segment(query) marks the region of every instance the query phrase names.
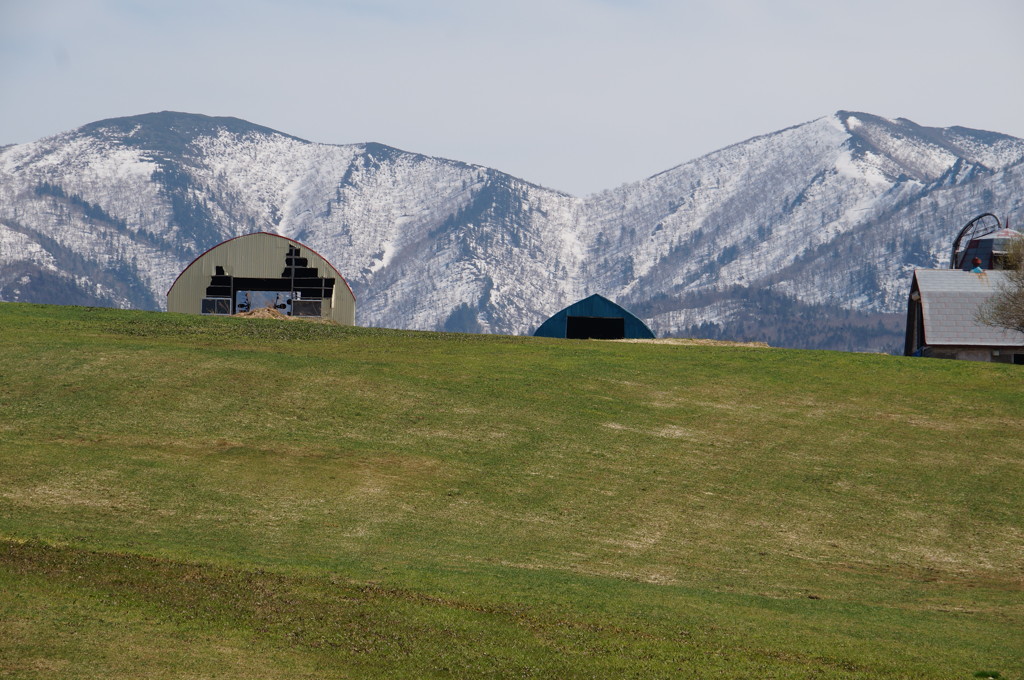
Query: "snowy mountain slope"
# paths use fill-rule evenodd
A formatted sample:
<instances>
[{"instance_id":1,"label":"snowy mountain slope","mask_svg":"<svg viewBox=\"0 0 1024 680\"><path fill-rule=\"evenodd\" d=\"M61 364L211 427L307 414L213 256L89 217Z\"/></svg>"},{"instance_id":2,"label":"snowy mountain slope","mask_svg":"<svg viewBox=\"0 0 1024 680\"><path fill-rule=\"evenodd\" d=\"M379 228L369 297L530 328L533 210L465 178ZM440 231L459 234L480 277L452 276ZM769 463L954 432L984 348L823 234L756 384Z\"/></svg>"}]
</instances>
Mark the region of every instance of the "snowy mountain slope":
<instances>
[{"instance_id":1,"label":"snowy mountain slope","mask_svg":"<svg viewBox=\"0 0 1024 680\"><path fill-rule=\"evenodd\" d=\"M891 337L900 333L907 281L914 266L937 266L957 229L973 215L989 210L1012 211L1018 206L1021 184L1012 169L1024 159L1024 142L1006 136L958 129L934 130L864 114L842 113L738 144L640 182L603 193L589 208L597 239L606 239L619 223L619 242L594 241L592 261L600 263L603 285L645 314L659 333L693 333L695 324L715 323L724 328L740 325L756 330L765 325L765 301L755 304L742 302L768 290L793 315L801 304L818 306L812 317L856 314L869 326L888 322Z\"/></svg>"},{"instance_id":2,"label":"snowy mountain slope","mask_svg":"<svg viewBox=\"0 0 1024 680\"><path fill-rule=\"evenodd\" d=\"M583 199L537 186L489 168L414 154L377 144L331 145L313 143L239 120L166 112L97 122L38 142L0 149L0 299L161 308L170 283L190 260L222 240L253 231L271 231L300 240L322 253L343 272L357 295L357 322L367 326L528 333L553 312L594 291L627 304L661 334L703 334L843 349L880 349L898 345L910 269L940 263L957 228L978 212L1016 210L1024 184L1024 140L961 128L935 129L861 113L842 112L728 147L641 181Z\"/></svg>"},{"instance_id":3,"label":"snowy mountain slope","mask_svg":"<svg viewBox=\"0 0 1024 680\"><path fill-rule=\"evenodd\" d=\"M514 286L515 278L550 279L560 270L548 270L536 252L564 250L565 267L576 267L571 243L543 225L570 223L574 198L539 188L490 169L406 153L378 144L339 146L314 144L236 120L166 113L100 122L35 144L11 148L0 158L0 194L12 209L0 215L4 233L37 243L35 250L13 244L2 252L4 297L16 299L57 299L23 283L11 288L14 281L40 276L41 266L53 266L52 275L67 278L65 288L79 286L75 301L92 296L97 303L156 308L179 271L195 256L226 238L254 231L274 231L314 246L344 272L360 299L361 323L432 328L452 314L451 296L485 305L482 329L512 332L518 329L506 320L518 314L537 314L530 290ZM123 285L93 280L100 272L117 271ZM55 251L58 260L78 260L64 269L44 259ZM556 280L545 292L554 296L563 284ZM127 290L138 281L148 293Z\"/></svg>"}]
</instances>

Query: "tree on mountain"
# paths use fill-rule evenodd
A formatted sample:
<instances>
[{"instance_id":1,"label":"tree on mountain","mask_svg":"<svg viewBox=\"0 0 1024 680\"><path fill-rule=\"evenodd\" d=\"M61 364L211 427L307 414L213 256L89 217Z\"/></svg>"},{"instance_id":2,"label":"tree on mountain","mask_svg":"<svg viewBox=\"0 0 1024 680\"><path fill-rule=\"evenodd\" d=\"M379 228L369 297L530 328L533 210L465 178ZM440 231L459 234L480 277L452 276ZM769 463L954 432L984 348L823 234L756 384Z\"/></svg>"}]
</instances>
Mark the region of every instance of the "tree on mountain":
<instances>
[{"instance_id":1,"label":"tree on mountain","mask_svg":"<svg viewBox=\"0 0 1024 680\"><path fill-rule=\"evenodd\" d=\"M1010 329L1024 333L1024 238L1016 238L1006 258L1007 274L1006 281L997 293L982 306L978 314L978 320L986 325Z\"/></svg>"}]
</instances>

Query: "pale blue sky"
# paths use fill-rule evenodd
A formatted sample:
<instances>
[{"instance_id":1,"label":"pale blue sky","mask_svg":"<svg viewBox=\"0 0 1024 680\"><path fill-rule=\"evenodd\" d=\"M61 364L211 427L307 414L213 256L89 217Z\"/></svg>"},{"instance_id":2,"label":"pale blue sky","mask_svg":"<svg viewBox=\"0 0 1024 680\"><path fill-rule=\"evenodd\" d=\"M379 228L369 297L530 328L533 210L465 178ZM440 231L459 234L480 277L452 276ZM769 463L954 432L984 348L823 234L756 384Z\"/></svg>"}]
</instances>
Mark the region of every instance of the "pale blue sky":
<instances>
[{"instance_id":1,"label":"pale blue sky","mask_svg":"<svg viewBox=\"0 0 1024 680\"><path fill-rule=\"evenodd\" d=\"M908 118L929 126L965 125L1024 137L1024 8L1020 0L900 0L818 1L516 0L512 2L457 0L185 0L158 2L135 0L0 0L0 144L27 142L100 119L163 110L234 116L315 141L334 143L376 141L417 152L488 165L540 184L580 195L636 180L735 142L844 109Z\"/></svg>"}]
</instances>

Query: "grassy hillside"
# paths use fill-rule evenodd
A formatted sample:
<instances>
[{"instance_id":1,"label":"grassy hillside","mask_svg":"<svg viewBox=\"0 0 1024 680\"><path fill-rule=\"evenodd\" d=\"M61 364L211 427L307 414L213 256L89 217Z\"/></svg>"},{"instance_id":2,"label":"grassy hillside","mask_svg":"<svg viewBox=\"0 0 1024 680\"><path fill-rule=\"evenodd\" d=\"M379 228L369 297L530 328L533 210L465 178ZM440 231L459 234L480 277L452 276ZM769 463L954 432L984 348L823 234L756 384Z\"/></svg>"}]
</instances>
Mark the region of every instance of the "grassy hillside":
<instances>
[{"instance_id":1,"label":"grassy hillside","mask_svg":"<svg viewBox=\"0 0 1024 680\"><path fill-rule=\"evenodd\" d=\"M466 677L971 678L984 670L1024 678L1024 388L1021 367L749 347L695 347L424 333L80 308L1 304L0 326L0 677Z\"/></svg>"}]
</instances>

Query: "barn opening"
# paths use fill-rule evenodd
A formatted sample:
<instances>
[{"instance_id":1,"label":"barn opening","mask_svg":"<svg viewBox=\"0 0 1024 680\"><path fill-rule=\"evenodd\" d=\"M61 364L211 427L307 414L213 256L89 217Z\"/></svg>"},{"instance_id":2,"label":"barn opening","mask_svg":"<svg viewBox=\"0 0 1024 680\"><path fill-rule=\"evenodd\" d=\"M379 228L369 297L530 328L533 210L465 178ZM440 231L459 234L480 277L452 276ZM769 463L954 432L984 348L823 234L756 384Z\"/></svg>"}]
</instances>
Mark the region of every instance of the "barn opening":
<instances>
[{"instance_id":1,"label":"barn opening","mask_svg":"<svg viewBox=\"0 0 1024 680\"><path fill-rule=\"evenodd\" d=\"M285 266L280 276L272 278L254 277L236 277L225 274L224 267L217 265L207 288L201 313L210 314L238 313L263 308L273 308L288 316L321 316L321 300L332 297L335 278L321 277L318 268L309 266L308 258L302 257L300 249L291 244L285 255ZM225 297L229 303L233 300L233 311L223 312Z\"/></svg>"},{"instance_id":2,"label":"barn opening","mask_svg":"<svg viewBox=\"0 0 1024 680\"><path fill-rule=\"evenodd\" d=\"M570 316L566 317L566 338L571 339L623 339L625 335L625 318L619 317Z\"/></svg>"}]
</instances>

